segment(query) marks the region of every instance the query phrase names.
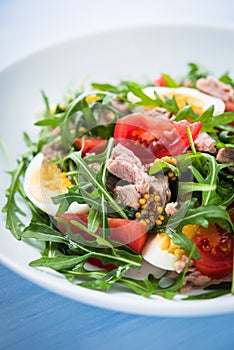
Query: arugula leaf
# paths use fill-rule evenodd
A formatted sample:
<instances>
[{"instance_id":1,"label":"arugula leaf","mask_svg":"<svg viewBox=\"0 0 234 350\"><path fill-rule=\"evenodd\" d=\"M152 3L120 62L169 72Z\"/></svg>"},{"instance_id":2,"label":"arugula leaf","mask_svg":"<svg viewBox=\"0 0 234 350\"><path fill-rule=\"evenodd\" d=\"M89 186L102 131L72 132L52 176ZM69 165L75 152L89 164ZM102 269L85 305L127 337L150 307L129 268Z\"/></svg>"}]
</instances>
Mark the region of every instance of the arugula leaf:
<instances>
[{"instance_id":1,"label":"arugula leaf","mask_svg":"<svg viewBox=\"0 0 234 350\"><path fill-rule=\"evenodd\" d=\"M209 192L216 190L216 185L208 184L197 183L191 182L184 182L180 181L179 184L179 190L180 196L183 196L188 193L193 193L191 192L197 191L202 192L202 191L211 193Z\"/></svg>"},{"instance_id":2,"label":"arugula leaf","mask_svg":"<svg viewBox=\"0 0 234 350\"><path fill-rule=\"evenodd\" d=\"M32 267L46 267L51 268L58 271L66 268L67 269L71 268L82 262L87 261L88 258L93 254L89 253L88 253L81 256L73 255L66 256L64 255L58 255L54 257L43 257L37 260L32 261L29 265Z\"/></svg>"},{"instance_id":3,"label":"arugula leaf","mask_svg":"<svg viewBox=\"0 0 234 350\"><path fill-rule=\"evenodd\" d=\"M222 142L229 143L233 145L234 145L234 134L229 135L230 132L228 131L222 131L219 133L219 137Z\"/></svg>"},{"instance_id":4,"label":"arugula leaf","mask_svg":"<svg viewBox=\"0 0 234 350\"><path fill-rule=\"evenodd\" d=\"M218 131L214 128L218 128L220 124L228 124L233 122L234 120L234 112L225 112L219 115L214 116L213 113L213 106L212 106L206 110L202 115L195 120L196 121L201 121L202 123L202 129L200 130L207 132L216 132Z\"/></svg>"},{"instance_id":5,"label":"arugula leaf","mask_svg":"<svg viewBox=\"0 0 234 350\"><path fill-rule=\"evenodd\" d=\"M67 243L67 239L63 234L58 232L58 231L47 225L35 222L32 221L29 226L27 226L24 230L22 234L22 238L33 238L35 239L39 242L45 242L49 241L50 242L63 243Z\"/></svg>"},{"instance_id":6,"label":"arugula leaf","mask_svg":"<svg viewBox=\"0 0 234 350\"><path fill-rule=\"evenodd\" d=\"M52 198L53 203L57 205L58 204L60 205L58 211L57 209L57 214L63 214L69 207L73 202L76 202L80 204L86 204L84 203L90 204L90 201L85 201L82 195L81 195L79 186L75 186L68 188L68 192L64 194L58 195ZM96 204L96 201L91 197L92 202L91 205L91 206Z\"/></svg>"},{"instance_id":7,"label":"arugula leaf","mask_svg":"<svg viewBox=\"0 0 234 350\"><path fill-rule=\"evenodd\" d=\"M170 170L174 172L175 176L179 176L180 173L178 168L175 166L163 160L161 160L156 162L150 167L149 172L150 175L155 174L159 173L157 172L162 172L162 170Z\"/></svg>"},{"instance_id":8,"label":"arugula leaf","mask_svg":"<svg viewBox=\"0 0 234 350\"><path fill-rule=\"evenodd\" d=\"M166 82L166 86L168 87L175 88L179 87L179 86L176 82L170 75L163 73L162 74L162 75Z\"/></svg>"},{"instance_id":9,"label":"arugula leaf","mask_svg":"<svg viewBox=\"0 0 234 350\"><path fill-rule=\"evenodd\" d=\"M102 91L106 91L118 94L119 92L120 91L118 86L115 86L111 84L107 83L100 83L94 82L90 85L92 85L93 89Z\"/></svg>"},{"instance_id":10,"label":"arugula leaf","mask_svg":"<svg viewBox=\"0 0 234 350\"><path fill-rule=\"evenodd\" d=\"M19 180L21 176L24 172L27 165L27 159L23 158L18 164L17 168L15 170L8 172L11 176L11 183L9 187L6 191L7 202L6 203L2 210L3 213L6 213L6 228L10 230L12 234L16 239L20 240L21 238L22 229L24 225L22 221L19 217L19 215L25 216L25 214L19 206L16 201L16 195L19 194L22 198L23 189L20 181Z\"/></svg>"},{"instance_id":11,"label":"arugula leaf","mask_svg":"<svg viewBox=\"0 0 234 350\"><path fill-rule=\"evenodd\" d=\"M233 87L234 89L234 82L232 78L230 76L228 72L226 73L224 73L219 79L219 81L224 82L222 83L227 84Z\"/></svg>"},{"instance_id":12,"label":"arugula leaf","mask_svg":"<svg viewBox=\"0 0 234 350\"><path fill-rule=\"evenodd\" d=\"M171 217L168 221L166 229L166 232L172 232L169 230L175 230L189 224L195 224L204 227L208 227L209 223L219 222L219 225L229 232L233 232L233 225L225 207L212 205L200 206L194 209L194 205L197 199L192 199L185 202L175 216Z\"/></svg>"},{"instance_id":13,"label":"arugula leaf","mask_svg":"<svg viewBox=\"0 0 234 350\"><path fill-rule=\"evenodd\" d=\"M90 234L91 236L96 238L96 242L98 246L102 246L111 248L112 250L113 246L109 241L108 241L100 235L95 233L88 227L88 228L80 223L79 221L71 220L71 224L80 228L81 230L86 232Z\"/></svg>"},{"instance_id":14,"label":"arugula leaf","mask_svg":"<svg viewBox=\"0 0 234 350\"><path fill-rule=\"evenodd\" d=\"M91 289L108 291L112 285L113 285L119 282L129 269L131 265L126 265L124 266L119 266L119 267L108 272L103 276L100 278L90 281L83 282L78 284L80 286Z\"/></svg>"},{"instance_id":15,"label":"arugula leaf","mask_svg":"<svg viewBox=\"0 0 234 350\"><path fill-rule=\"evenodd\" d=\"M127 217L123 210L120 206L113 198L107 190L104 184L103 183L99 183L96 177L96 173L89 168L85 161L81 156L81 152L74 152L66 157L73 160L77 166L79 170L79 177L80 177L84 176L87 180L90 183L98 190L100 194L104 196L108 203L112 208L114 210L123 218L127 219ZM79 184L81 189L81 184Z\"/></svg>"},{"instance_id":16,"label":"arugula leaf","mask_svg":"<svg viewBox=\"0 0 234 350\"><path fill-rule=\"evenodd\" d=\"M205 158L207 161L206 168L205 166L206 171L206 175L204 177L201 172L199 172L198 168L191 165L188 167L192 172L193 175L198 182L200 184L204 184L210 186L212 187L202 192L202 201L201 205L205 205L203 206L216 204L220 204L221 200L216 191L218 184L218 175L221 170L222 169L228 166L230 164L219 164L214 157L208 154L202 154L201 157ZM204 167L202 170L204 171Z\"/></svg>"},{"instance_id":17,"label":"arugula leaf","mask_svg":"<svg viewBox=\"0 0 234 350\"><path fill-rule=\"evenodd\" d=\"M183 300L206 300L216 298L230 293L230 290L222 290L223 289L219 290L211 291L203 293L196 295L191 295L182 299Z\"/></svg>"},{"instance_id":18,"label":"arugula leaf","mask_svg":"<svg viewBox=\"0 0 234 350\"><path fill-rule=\"evenodd\" d=\"M178 226L176 230L175 230L168 226L166 232L167 235L171 238L173 243L179 246L189 254L190 254L192 250L194 245L192 241L184 234L183 234L181 225ZM197 249L194 249L194 252L192 257L195 259L199 259L200 257L200 255Z\"/></svg>"},{"instance_id":19,"label":"arugula leaf","mask_svg":"<svg viewBox=\"0 0 234 350\"><path fill-rule=\"evenodd\" d=\"M128 83L127 85L130 92L132 92L136 97L140 98L141 101L140 101L135 104L140 105L147 106L162 107L166 109L171 112L176 113L180 110L179 109L174 96L170 99L169 98L165 96L165 101L162 100L156 92L155 93L155 98L153 99L146 95L138 84L134 83Z\"/></svg>"},{"instance_id":20,"label":"arugula leaf","mask_svg":"<svg viewBox=\"0 0 234 350\"><path fill-rule=\"evenodd\" d=\"M178 111L178 113L176 115L175 121L179 121L189 119L195 121L195 120L198 116L193 110L191 106L190 105L186 105L185 107Z\"/></svg>"},{"instance_id":21,"label":"arugula leaf","mask_svg":"<svg viewBox=\"0 0 234 350\"><path fill-rule=\"evenodd\" d=\"M234 113L232 112L225 112L219 115L214 115L214 106L212 105L199 116L192 110L191 106L187 105L176 114L175 122L176 121L178 121L183 120L188 118L193 122L202 122L202 126L201 131L210 133L211 132L217 133L218 132L217 128L219 128L221 124L228 124L234 121Z\"/></svg>"},{"instance_id":22,"label":"arugula leaf","mask_svg":"<svg viewBox=\"0 0 234 350\"><path fill-rule=\"evenodd\" d=\"M209 72L201 67L199 67L199 65L193 62L189 62L191 63L188 63L189 71L185 77L183 78L183 82L187 80L191 81L193 88L196 84L196 81L201 78L205 78L208 76Z\"/></svg>"},{"instance_id":23,"label":"arugula leaf","mask_svg":"<svg viewBox=\"0 0 234 350\"><path fill-rule=\"evenodd\" d=\"M46 109L45 112L45 118L48 119L51 117L51 111L49 103L49 99L48 98L43 90L41 90L41 95L42 93L43 100L45 104Z\"/></svg>"}]
</instances>

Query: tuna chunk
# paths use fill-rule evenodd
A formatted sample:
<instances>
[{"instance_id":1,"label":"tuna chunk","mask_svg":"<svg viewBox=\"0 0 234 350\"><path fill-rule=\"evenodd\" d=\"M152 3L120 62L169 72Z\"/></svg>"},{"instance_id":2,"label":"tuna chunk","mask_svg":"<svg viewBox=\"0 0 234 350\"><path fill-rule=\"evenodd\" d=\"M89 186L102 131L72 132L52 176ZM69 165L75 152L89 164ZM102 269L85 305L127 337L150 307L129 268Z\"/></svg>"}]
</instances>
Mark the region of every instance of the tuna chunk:
<instances>
[{"instance_id":1,"label":"tuna chunk","mask_svg":"<svg viewBox=\"0 0 234 350\"><path fill-rule=\"evenodd\" d=\"M205 132L201 132L198 136L196 140L194 142L195 145L197 150L200 152L207 152L211 154L216 154L217 151L216 150L214 143L215 141Z\"/></svg>"},{"instance_id":2,"label":"tuna chunk","mask_svg":"<svg viewBox=\"0 0 234 350\"><path fill-rule=\"evenodd\" d=\"M220 148L218 152L216 158L218 162L223 163L230 163L230 161L233 165L234 168L234 149L224 148Z\"/></svg>"},{"instance_id":3,"label":"tuna chunk","mask_svg":"<svg viewBox=\"0 0 234 350\"><path fill-rule=\"evenodd\" d=\"M138 202L141 196L136 190L134 186L135 185L130 184L129 185L123 186L116 186L116 187L113 192L114 192L114 197L117 202L125 206L129 206L135 209L136 211L140 207L139 202Z\"/></svg>"},{"instance_id":4,"label":"tuna chunk","mask_svg":"<svg viewBox=\"0 0 234 350\"><path fill-rule=\"evenodd\" d=\"M168 185L168 180L166 176L161 176L157 178L153 176L149 176L144 170L144 168L139 158L135 156L133 152L129 150L125 147L120 144L118 144L113 150L111 158L107 161L107 168L110 173L121 179L126 181L131 184L135 187L136 191L142 195L149 192L154 193L152 192L158 193L161 197L163 202L167 201L170 196L170 191Z\"/></svg>"},{"instance_id":5,"label":"tuna chunk","mask_svg":"<svg viewBox=\"0 0 234 350\"><path fill-rule=\"evenodd\" d=\"M160 107L157 107L145 113L147 115L155 117L164 116L168 118L171 118L172 114L172 112L169 112L169 111L165 109Z\"/></svg>"},{"instance_id":6,"label":"tuna chunk","mask_svg":"<svg viewBox=\"0 0 234 350\"><path fill-rule=\"evenodd\" d=\"M197 81L196 86L199 90L207 94L218 98L224 101L224 102L229 101L234 101L234 89L229 85L221 82L212 77L208 77L206 78L202 78Z\"/></svg>"},{"instance_id":7,"label":"tuna chunk","mask_svg":"<svg viewBox=\"0 0 234 350\"><path fill-rule=\"evenodd\" d=\"M123 146L119 143L118 145L114 147L110 160L115 160L116 158L121 159L125 159L123 160L129 161L134 164L135 163L140 169L142 166L142 164L139 158L130 150Z\"/></svg>"},{"instance_id":8,"label":"tuna chunk","mask_svg":"<svg viewBox=\"0 0 234 350\"><path fill-rule=\"evenodd\" d=\"M178 210L176 207L177 207L178 203L176 202L169 202L171 203L167 203L165 207L166 214L169 216L173 216L177 214Z\"/></svg>"},{"instance_id":9,"label":"tuna chunk","mask_svg":"<svg viewBox=\"0 0 234 350\"><path fill-rule=\"evenodd\" d=\"M120 144L118 144L113 150L111 158L107 161L107 167L108 171L117 177L130 183L130 184L134 184L137 191L142 194L148 192L149 184L148 174L145 173L141 162L139 158L135 156L133 152L129 150L125 147Z\"/></svg>"}]
</instances>

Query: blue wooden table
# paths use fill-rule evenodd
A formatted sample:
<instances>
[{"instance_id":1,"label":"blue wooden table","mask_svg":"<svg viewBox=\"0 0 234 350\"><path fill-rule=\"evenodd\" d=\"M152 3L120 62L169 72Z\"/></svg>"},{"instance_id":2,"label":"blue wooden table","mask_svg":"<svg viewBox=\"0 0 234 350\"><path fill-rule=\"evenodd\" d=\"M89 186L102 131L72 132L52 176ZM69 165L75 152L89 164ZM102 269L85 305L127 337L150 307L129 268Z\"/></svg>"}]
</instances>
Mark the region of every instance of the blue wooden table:
<instances>
[{"instance_id":1,"label":"blue wooden table","mask_svg":"<svg viewBox=\"0 0 234 350\"><path fill-rule=\"evenodd\" d=\"M93 307L67 299L47 291L28 281L1 265L0 270L0 350L6 350L69 349L83 350L96 349L108 350L131 349L143 349L150 350L161 349L165 350L178 349L206 349L221 350L234 348L234 314L230 314L208 317L182 318L153 317L132 315Z\"/></svg>"}]
</instances>

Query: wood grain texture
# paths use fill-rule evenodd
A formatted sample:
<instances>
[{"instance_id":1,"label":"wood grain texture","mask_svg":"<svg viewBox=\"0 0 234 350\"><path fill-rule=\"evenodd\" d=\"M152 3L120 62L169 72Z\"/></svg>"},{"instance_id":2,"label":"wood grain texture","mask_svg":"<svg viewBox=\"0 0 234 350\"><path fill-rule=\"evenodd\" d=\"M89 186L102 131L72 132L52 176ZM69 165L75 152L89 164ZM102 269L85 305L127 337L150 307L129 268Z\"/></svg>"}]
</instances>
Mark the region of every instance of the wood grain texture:
<instances>
[{"instance_id":1,"label":"wood grain texture","mask_svg":"<svg viewBox=\"0 0 234 350\"><path fill-rule=\"evenodd\" d=\"M214 317L182 318L150 317L131 315L97 308L67 299L47 291L17 275L0 264L0 279L1 283L0 294L0 349L28 350L47 349L70 349L87 350L96 348L104 350L135 349L164 349L211 349L233 349L234 343L234 314L223 315Z\"/></svg>"}]
</instances>

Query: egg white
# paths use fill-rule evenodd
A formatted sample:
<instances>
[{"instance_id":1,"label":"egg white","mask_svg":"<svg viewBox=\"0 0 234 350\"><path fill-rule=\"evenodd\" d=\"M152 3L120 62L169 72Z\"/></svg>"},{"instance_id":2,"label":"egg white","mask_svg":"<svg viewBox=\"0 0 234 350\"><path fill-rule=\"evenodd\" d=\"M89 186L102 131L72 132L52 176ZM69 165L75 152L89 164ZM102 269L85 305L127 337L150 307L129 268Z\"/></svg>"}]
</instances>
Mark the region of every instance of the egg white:
<instances>
[{"instance_id":1,"label":"egg white","mask_svg":"<svg viewBox=\"0 0 234 350\"><path fill-rule=\"evenodd\" d=\"M44 155L42 153L38 153L31 161L29 165L26 170L25 175L23 186L26 195L33 204L40 209L48 214L48 215L55 216L59 207L59 205L54 204L50 198L42 193L46 191L45 190L40 181L40 176L38 178L38 183L34 184L40 189L41 195L43 199L42 201L37 199L32 187L32 179L38 171L40 175L40 170L42 166L42 163L44 159ZM86 214L89 210L89 206L86 204L81 204L73 202L69 207L66 212L79 214ZM55 191L54 196L55 196L59 193Z\"/></svg>"},{"instance_id":2,"label":"egg white","mask_svg":"<svg viewBox=\"0 0 234 350\"><path fill-rule=\"evenodd\" d=\"M155 99L155 92L162 98L169 95L169 97L173 91L176 94L193 97L199 100L203 103L203 109L204 111L213 105L214 107L214 115L218 115L224 112L225 108L225 105L223 101L219 99L209 95L203 93L196 89L183 87L175 88L164 87L160 87L154 86L156 87L148 87L142 90L148 96L153 99ZM140 101L140 98L136 97L133 93L129 93L128 96L128 100L133 103L136 103Z\"/></svg>"},{"instance_id":3,"label":"egg white","mask_svg":"<svg viewBox=\"0 0 234 350\"><path fill-rule=\"evenodd\" d=\"M172 254L167 252L167 250L162 250L159 245L156 239L156 236L154 236L149 238L144 247L142 251L142 255L143 259L147 261L149 263L159 268L171 271L175 271L175 264L179 259L179 258Z\"/></svg>"}]
</instances>

